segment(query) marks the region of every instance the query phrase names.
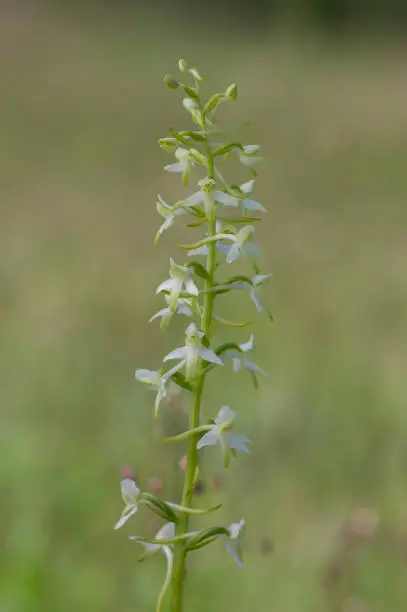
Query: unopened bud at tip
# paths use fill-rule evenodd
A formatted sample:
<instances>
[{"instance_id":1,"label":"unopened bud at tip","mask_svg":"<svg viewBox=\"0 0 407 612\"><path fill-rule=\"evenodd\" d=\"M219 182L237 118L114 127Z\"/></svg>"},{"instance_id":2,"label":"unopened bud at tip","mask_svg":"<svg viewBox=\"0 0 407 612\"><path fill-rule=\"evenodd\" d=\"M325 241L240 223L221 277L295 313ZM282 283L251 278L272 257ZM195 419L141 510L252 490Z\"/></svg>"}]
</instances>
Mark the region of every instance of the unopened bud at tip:
<instances>
[{"instance_id":1,"label":"unopened bud at tip","mask_svg":"<svg viewBox=\"0 0 407 612\"><path fill-rule=\"evenodd\" d=\"M164 76L164 82L167 86L168 88L172 89L176 89L179 87L179 83L172 76L167 74L167 75Z\"/></svg>"}]
</instances>

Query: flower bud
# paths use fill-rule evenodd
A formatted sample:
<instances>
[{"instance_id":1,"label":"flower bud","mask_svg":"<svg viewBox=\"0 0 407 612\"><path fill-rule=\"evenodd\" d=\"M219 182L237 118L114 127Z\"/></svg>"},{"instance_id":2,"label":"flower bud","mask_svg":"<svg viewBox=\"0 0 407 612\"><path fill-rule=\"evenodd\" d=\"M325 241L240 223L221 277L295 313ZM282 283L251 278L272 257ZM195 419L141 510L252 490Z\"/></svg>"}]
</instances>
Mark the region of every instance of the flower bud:
<instances>
[{"instance_id":1,"label":"flower bud","mask_svg":"<svg viewBox=\"0 0 407 612\"><path fill-rule=\"evenodd\" d=\"M233 83L226 89L225 94L228 100L233 101L237 99L237 84L235 83Z\"/></svg>"},{"instance_id":2,"label":"flower bud","mask_svg":"<svg viewBox=\"0 0 407 612\"><path fill-rule=\"evenodd\" d=\"M214 179L207 177L198 181L198 185L201 189L202 191L206 192L210 192L215 188L216 182Z\"/></svg>"},{"instance_id":3,"label":"flower bud","mask_svg":"<svg viewBox=\"0 0 407 612\"><path fill-rule=\"evenodd\" d=\"M163 138L159 139L159 145L162 149L167 151L171 151L177 147L177 141L175 138L171 138L167 137L168 138Z\"/></svg>"},{"instance_id":4,"label":"flower bud","mask_svg":"<svg viewBox=\"0 0 407 612\"><path fill-rule=\"evenodd\" d=\"M182 58L181 57L178 61L178 69L181 70L179 71L184 73L188 70L186 61Z\"/></svg>"},{"instance_id":5,"label":"flower bud","mask_svg":"<svg viewBox=\"0 0 407 612\"><path fill-rule=\"evenodd\" d=\"M163 79L168 88L172 89L176 89L179 87L179 83L170 75L168 75L168 74L164 76L164 79Z\"/></svg>"}]
</instances>

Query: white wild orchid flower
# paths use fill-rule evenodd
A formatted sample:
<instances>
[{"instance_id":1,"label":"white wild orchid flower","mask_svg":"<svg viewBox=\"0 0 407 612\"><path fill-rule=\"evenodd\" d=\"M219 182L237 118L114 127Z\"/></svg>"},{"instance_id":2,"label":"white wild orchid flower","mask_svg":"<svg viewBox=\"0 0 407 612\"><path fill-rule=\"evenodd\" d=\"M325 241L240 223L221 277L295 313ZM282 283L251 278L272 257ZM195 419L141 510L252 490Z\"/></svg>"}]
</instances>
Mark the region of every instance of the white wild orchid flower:
<instances>
[{"instance_id":1,"label":"white wild orchid flower","mask_svg":"<svg viewBox=\"0 0 407 612\"><path fill-rule=\"evenodd\" d=\"M261 251L257 247L249 242L251 237L254 232L254 227L251 225L247 225L238 231L236 235L233 238L233 243L228 249L226 256L226 262L229 264L234 262L241 258L244 255L250 255L257 254Z\"/></svg>"},{"instance_id":2,"label":"white wild orchid flower","mask_svg":"<svg viewBox=\"0 0 407 612\"><path fill-rule=\"evenodd\" d=\"M186 330L186 335L185 346L174 349L164 357L164 361L173 360L178 360L177 369L185 368L187 381L193 380L197 375L198 371L199 359L218 365L224 365L221 359L217 356L215 352L208 348L202 345L201 340L204 334L197 329L195 324L191 323Z\"/></svg>"},{"instance_id":3,"label":"white wild orchid flower","mask_svg":"<svg viewBox=\"0 0 407 612\"><path fill-rule=\"evenodd\" d=\"M180 295L183 290L188 294L194 296L198 296L199 292L198 288L192 278L192 272L189 267L177 265L171 257L170 260L170 278L162 282L157 288L156 293L165 292L169 294L167 302L171 313L175 312L179 304Z\"/></svg>"},{"instance_id":4,"label":"white wild orchid flower","mask_svg":"<svg viewBox=\"0 0 407 612\"><path fill-rule=\"evenodd\" d=\"M247 342L239 344L240 351L236 350L229 351L224 359L231 358L233 362L233 371L236 372L246 369L253 372L258 372L267 377L267 373L249 359L247 355L253 350L254 344L254 335L252 334Z\"/></svg>"},{"instance_id":5,"label":"white wild orchid flower","mask_svg":"<svg viewBox=\"0 0 407 612\"><path fill-rule=\"evenodd\" d=\"M197 449L199 450L207 446L212 446L219 443L221 447L224 458L226 468L229 463L231 451L238 451L248 453L250 452L246 445L252 442L246 438L241 436L236 436L232 434L232 430L236 414L229 406L223 406L220 410L212 425L206 427L211 428L200 439L197 444Z\"/></svg>"},{"instance_id":6,"label":"white wild orchid flower","mask_svg":"<svg viewBox=\"0 0 407 612\"><path fill-rule=\"evenodd\" d=\"M151 389L157 393L154 408L154 414L157 419L161 401L167 394L167 388L166 386L172 375L176 373L181 367L175 366L163 374L159 371L143 369L136 370L135 375L136 380L148 385Z\"/></svg>"},{"instance_id":7,"label":"white wild orchid flower","mask_svg":"<svg viewBox=\"0 0 407 612\"><path fill-rule=\"evenodd\" d=\"M245 212L249 212L257 211L266 212L266 209L258 202L250 198L254 187L255 180L251 180L239 186L241 193L235 196L224 192L216 192L216 200L225 206L237 207L240 206Z\"/></svg>"},{"instance_id":8,"label":"white wild orchid flower","mask_svg":"<svg viewBox=\"0 0 407 612\"><path fill-rule=\"evenodd\" d=\"M131 479L127 478L121 481L121 491L123 500L125 504L125 507L119 520L116 524L114 529L118 529L122 527L128 520L132 516L138 511L138 498L141 492L137 486L135 481Z\"/></svg>"},{"instance_id":9,"label":"white wild orchid flower","mask_svg":"<svg viewBox=\"0 0 407 612\"><path fill-rule=\"evenodd\" d=\"M228 284L223 284L217 285L217 289L230 289L247 291L249 293L251 301L253 302L258 312L263 311L264 307L258 295L260 293L265 282L269 280L273 277L273 274L257 274L247 281L241 280L234 281Z\"/></svg>"},{"instance_id":10,"label":"white wild orchid flower","mask_svg":"<svg viewBox=\"0 0 407 612\"><path fill-rule=\"evenodd\" d=\"M130 539L139 543L145 548L146 554L151 556L161 552L165 555L167 562L167 569L165 579L159 595L156 610L156 612L160 612L165 594L170 584L173 572L174 558L173 548L171 544L163 544L147 542L138 536L130 536ZM169 522L164 524L157 533L154 539L157 540L169 540L175 537L175 525L173 522Z\"/></svg>"},{"instance_id":11,"label":"white wild orchid flower","mask_svg":"<svg viewBox=\"0 0 407 612\"><path fill-rule=\"evenodd\" d=\"M168 172L177 173L188 173L195 163L190 154L190 150L180 147L175 150L175 156L178 161L175 163L167 165L163 168Z\"/></svg>"},{"instance_id":12,"label":"white wild orchid flower","mask_svg":"<svg viewBox=\"0 0 407 612\"><path fill-rule=\"evenodd\" d=\"M242 542L244 538L246 521L243 519L236 523L231 523L229 526L229 535L227 543L227 550L232 556L239 567L244 567L242 556Z\"/></svg>"},{"instance_id":13,"label":"white wild orchid flower","mask_svg":"<svg viewBox=\"0 0 407 612\"><path fill-rule=\"evenodd\" d=\"M158 318L163 318L171 316L172 313L180 314L184 315L188 317L192 317L191 302L190 298L179 298L176 306L175 311L171 311L170 302L170 296L165 293L164 297L168 305L167 307L162 309L156 313L150 318L149 323Z\"/></svg>"},{"instance_id":14,"label":"white wild orchid flower","mask_svg":"<svg viewBox=\"0 0 407 612\"><path fill-rule=\"evenodd\" d=\"M262 160L262 157L258 155L260 149L260 145L243 145L243 151L238 152L240 162L244 165L251 166Z\"/></svg>"}]
</instances>

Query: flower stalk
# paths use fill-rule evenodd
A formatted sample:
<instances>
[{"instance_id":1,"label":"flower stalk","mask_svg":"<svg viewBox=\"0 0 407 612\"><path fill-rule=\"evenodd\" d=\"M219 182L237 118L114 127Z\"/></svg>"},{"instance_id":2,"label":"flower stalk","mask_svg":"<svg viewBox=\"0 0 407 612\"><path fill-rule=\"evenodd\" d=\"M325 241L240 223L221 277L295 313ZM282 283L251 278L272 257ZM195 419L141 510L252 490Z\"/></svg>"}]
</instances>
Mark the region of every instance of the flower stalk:
<instances>
[{"instance_id":1,"label":"flower stalk","mask_svg":"<svg viewBox=\"0 0 407 612\"><path fill-rule=\"evenodd\" d=\"M178 132L170 128L171 137L160 139L160 148L175 155L175 162L163 167L167 172L181 175L183 185L188 186L194 173L202 167L205 175L198 182L199 190L171 206L159 195L157 201L157 211L165 219L155 236L155 242L181 217L194 217L190 227L206 227L205 237L192 244L179 246L188 249L187 257L206 256L205 265L193 259L182 265L170 259L169 277L158 286L156 294L164 296L166 306L151 317L150 321L160 320L161 331L165 331L177 315L191 320L186 328L184 345L174 349L163 358L163 365L159 370L137 369L135 378L156 392L154 415L159 419L161 402L166 398L168 383L177 385L191 395L188 431L161 440L175 443L187 440L187 452L182 497L179 504L163 500L140 490L135 482L129 478L122 480L121 487L125 508L114 528L119 529L144 506L166 521L154 538L135 536L131 538L143 546L148 556L161 552L167 558L167 571L158 598L156 612L162 612L167 593L171 590L171 612L183 612L187 555L220 539L226 542L226 548L239 567L243 567L242 540L246 523L244 519L225 526L220 525L190 532L190 517L215 512L221 505L203 509L193 507L193 494L199 478L199 463L203 448L219 446L223 457L223 464L226 469L237 452L249 453L250 439L232 434L237 413L228 406L223 406L209 421L202 418L202 400L207 377L213 369L232 362L234 371L248 370L257 386L256 373L267 374L248 357L254 346L254 335L245 342L227 342L216 347L212 344L215 330L220 326L235 328L245 327L251 323L234 323L215 312L215 302L220 295L234 291L247 291L257 311L268 310L257 294L271 274L261 274L252 257L260 251L251 241L255 230L253 223L261 219L252 216L252 212L263 213L266 209L252 197L256 174L252 166L260 160L258 145L246 145L234 139L219 143L219 139L235 132L215 128L217 107L237 99L237 86L233 83L223 92L212 95L205 104L202 100L200 90L203 78L195 68L190 68L184 60L178 60L179 71L193 80L192 86L168 75L163 79L169 88L181 90L185 96L181 102L197 128ZM218 166L234 154L252 175L252 179L237 186L226 181ZM248 276L241 274L220 282L215 276L220 266L233 266L243 260L251 269ZM234 216L228 216L228 208L233 208ZM168 361L176 361L175 365L167 366Z\"/></svg>"}]
</instances>

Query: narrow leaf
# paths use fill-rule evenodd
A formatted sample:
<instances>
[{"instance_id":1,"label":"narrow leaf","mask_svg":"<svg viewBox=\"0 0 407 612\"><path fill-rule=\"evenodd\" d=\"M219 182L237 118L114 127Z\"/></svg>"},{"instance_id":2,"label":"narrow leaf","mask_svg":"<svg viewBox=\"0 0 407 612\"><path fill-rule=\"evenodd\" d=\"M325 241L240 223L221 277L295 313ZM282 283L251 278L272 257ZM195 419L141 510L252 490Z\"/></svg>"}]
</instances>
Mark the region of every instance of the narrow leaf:
<instances>
[{"instance_id":1,"label":"narrow leaf","mask_svg":"<svg viewBox=\"0 0 407 612\"><path fill-rule=\"evenodd\" d=\"M241 328L246 327L252 325L252 322L242 322L244 323L230 321L219 316L214 316L213 318L221 324L230 327Z\"/></svg>"},{"instance_id":2,"label":"narrow leaf","mask_svg":"<svg viewBox=\"0 0 407 612\"><path fill-rule=\"evenodd\" d=\"M190 429L178 435L167 438L160 438L160 441L167 443L177 442L182 441L190 437L210 430L211 426L207 425L203 425L196 428Z\"/></svg>"},{"instance_id":3,"label":"narrow leaf","mask_svg":"<svg viewBox=\"0 0 407 612\"><path fill-rule=\"evenodd\" d=\"M150 509L164 518L169 522L177 523L177 517L170 504L148 493L141 493L138 500L146 502Z\"/></svg>"},{"instance_id":4,"label":"narrow leaf","mask_svg":"<svg viewBox=\"0 0 407 612\"><path fill-rule=\"evenodd\" d=\"M221 508L223 504L219 504L210 508L206 509L200 509L190 508L180 505L174 503L170 503L171 508L175 510L185 514L196 515L201 515L210 513L215 511Z\"/></svg>"},{"instance_id":5,"label":"narrow leaf","mask_svg":"<svg viewBox=\"0 0 407 612\"><path fill-rule=\"evenodd\" d=\"M194 270L195 274L201 278L206 280L210 278L210 277L206 269L202 264L198 262L192 261L193 262L189 262L185 265L188 267L192 267Z\"/></svg>"}]
</instances>

